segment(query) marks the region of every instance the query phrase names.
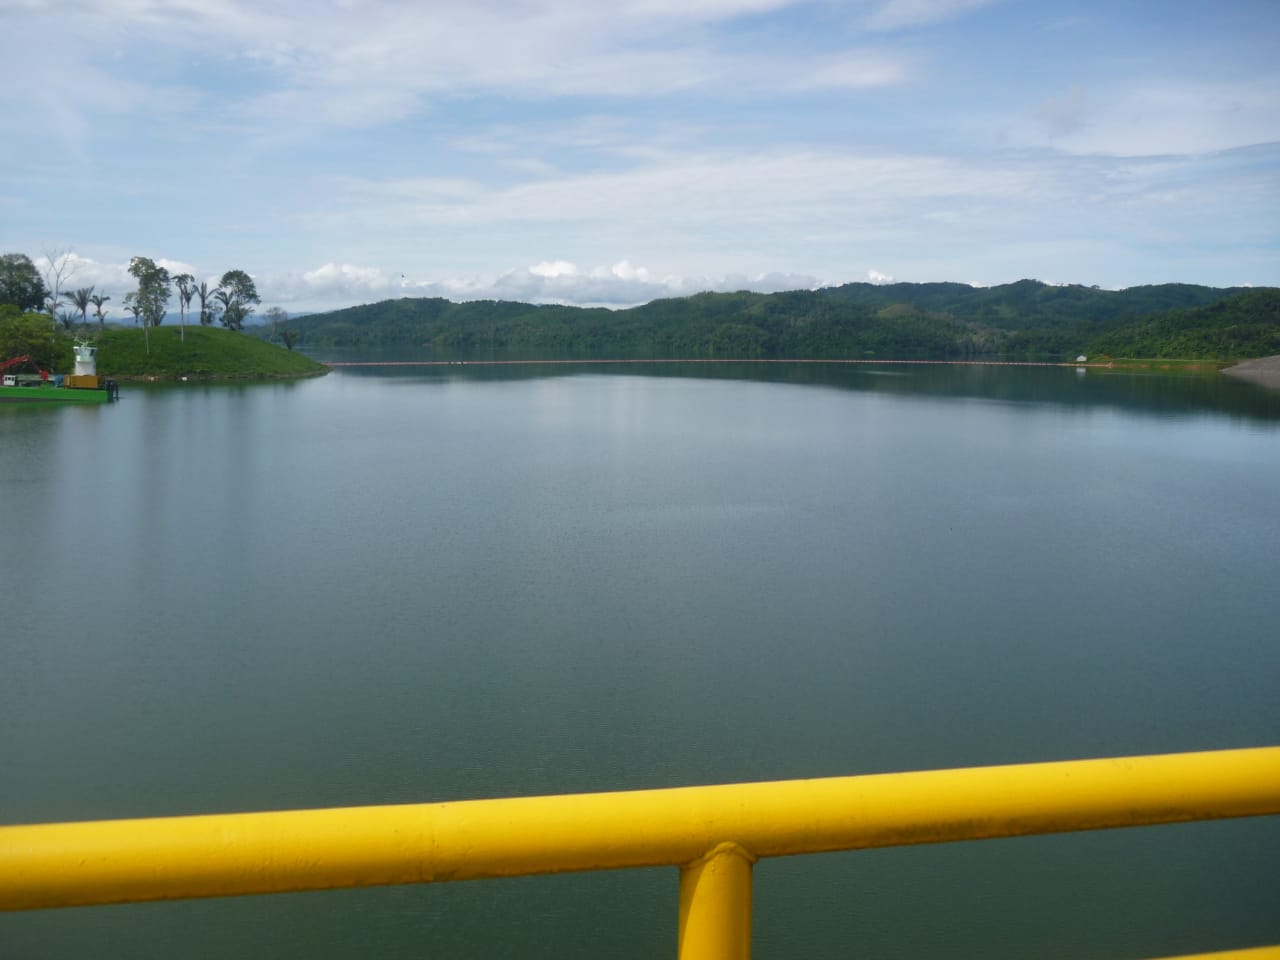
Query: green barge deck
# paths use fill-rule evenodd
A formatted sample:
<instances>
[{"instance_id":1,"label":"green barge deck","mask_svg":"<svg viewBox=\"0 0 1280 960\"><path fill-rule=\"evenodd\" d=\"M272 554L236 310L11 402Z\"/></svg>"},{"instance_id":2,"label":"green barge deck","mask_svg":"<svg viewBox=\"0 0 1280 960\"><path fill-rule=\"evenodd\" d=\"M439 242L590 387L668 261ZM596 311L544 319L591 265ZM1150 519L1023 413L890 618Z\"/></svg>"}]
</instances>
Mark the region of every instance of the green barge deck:
<instances>
[{"instance_id":1,"label":"green barge deck","mask_svg":"<svg viewBox=\"0 0 1280 960\"><path fill-rule=\"evenodd\" d=\"M116 389L113 382L109 382L105 385L97 388L86 388L60 387L50 383L38 385L0 385L0 402L100 404L116 398Z\"/></svg>"}]
</instances>

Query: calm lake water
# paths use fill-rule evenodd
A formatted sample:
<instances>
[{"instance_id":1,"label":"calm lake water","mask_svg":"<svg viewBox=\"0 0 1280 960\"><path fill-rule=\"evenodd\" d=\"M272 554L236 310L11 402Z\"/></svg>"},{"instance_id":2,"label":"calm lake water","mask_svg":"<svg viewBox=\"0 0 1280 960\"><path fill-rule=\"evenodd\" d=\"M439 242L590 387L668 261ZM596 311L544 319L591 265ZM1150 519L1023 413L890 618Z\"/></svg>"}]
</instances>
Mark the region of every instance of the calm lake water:
<instances>
[{"instance_id":1,"label":"calm lake water","mask_svg":"<svg viewBox=\"0 0 1280 960\"><path fill-rule=\"evenodd\" d=\"M1040 369L782 366L449 368L338 372L316 381L246 386L128 387L120 404L96 409L0 408L0 823L438 800L817 776L1280 744L1280 396L1229 380ZM1137 958L1280 942L1280 817L765 861L756 868L756 957ZM0 915L0 958L674 957L677 873L672 869Z\"/></svg>"}]
</instances>

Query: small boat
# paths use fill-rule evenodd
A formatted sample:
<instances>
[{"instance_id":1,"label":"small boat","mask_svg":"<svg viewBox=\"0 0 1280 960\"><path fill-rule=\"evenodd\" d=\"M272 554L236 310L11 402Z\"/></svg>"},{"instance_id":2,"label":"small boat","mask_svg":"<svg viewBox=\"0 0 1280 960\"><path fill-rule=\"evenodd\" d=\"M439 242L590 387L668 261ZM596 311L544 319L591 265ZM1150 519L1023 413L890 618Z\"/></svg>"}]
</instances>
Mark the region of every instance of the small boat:
<instances>
[{"instance_id":1,"label":"small boat","mask_svg":"<svg viewBox=\"0 0 1280 960\"><path fill-rule=\"evenodd\" d=\"M67 375L54 375L40 368L30 356L24 355L0 363L0 403L9 402L104 403L118 398L118 387L115 381L98 377L96 373L96 345L79 340L75 345L75 373ZM16 369L24 366L33 372L22 373Z\"/></svg>"}]
</instances>

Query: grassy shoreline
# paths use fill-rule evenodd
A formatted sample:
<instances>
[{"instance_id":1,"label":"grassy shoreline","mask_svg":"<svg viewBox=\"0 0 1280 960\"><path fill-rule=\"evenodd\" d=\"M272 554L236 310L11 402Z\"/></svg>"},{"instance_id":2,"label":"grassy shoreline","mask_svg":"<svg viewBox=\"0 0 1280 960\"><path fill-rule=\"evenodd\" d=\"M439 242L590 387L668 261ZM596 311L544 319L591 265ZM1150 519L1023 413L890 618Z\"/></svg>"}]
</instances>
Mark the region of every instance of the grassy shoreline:
<instances>
[{"instance_id":1,"label":"grassy shoreline","mask_svg":"<svg viewBox=\"0 0 1280 960\"><path fill-rule=\"evenodd\" d=\"M1090 359L1083 363L1069 363L1064 365L1106 369L1129 370L1151 370L1166 373L1188 373L1201 374L1211 372L1218 372L1239 362L1234 360L1201 359L1139 358L1121 358L1101 357Z\"/></svg>"},{"instance_id":2,"label":"grassy shoreline","mask_svg":"<svg viewBox=\"0 0 1280 960\"><path fill-rule=\"evenodd\" d=\"M165 326L148 330L149 337L140 329L112 328L99 335L98 367L100 375L122 382L173 382L256 381L304 378L323 375L331 370L329 365L248 334L208 327L188 326L184 331L175 326ZM1086 361L962 361L826 360L770 357L762 362L836 363L847 362L882 363L937 363L956 362L974 364L1057 366L1075 366L1102 371L1106 370L1197 375L1220 372L1233 365L1233 361L1198 358L1178 359L1093 356ZM544 358L531 362L554 363L571 362L561 358ZM575 358L579 363L610 362L600 358ZM753 362L752 358L735 358L718 362ZM478 360L456 361L466 364L484 362Z\"/></svg>"},{"instance_id":3,"label":"grassy shoreline","mask_svg":"<svg viewBox=\"0 0 1280 960\"><path fill-rule=\"evenodd\" d=\"M100 375L122 382L227 381L290 379L324 375L329 367L308 357L242 333L208 327L189 326L184 330L166 326L144 331L137 329L109 329L98 337L98 371Z\"/></svg>"}]
</instances>

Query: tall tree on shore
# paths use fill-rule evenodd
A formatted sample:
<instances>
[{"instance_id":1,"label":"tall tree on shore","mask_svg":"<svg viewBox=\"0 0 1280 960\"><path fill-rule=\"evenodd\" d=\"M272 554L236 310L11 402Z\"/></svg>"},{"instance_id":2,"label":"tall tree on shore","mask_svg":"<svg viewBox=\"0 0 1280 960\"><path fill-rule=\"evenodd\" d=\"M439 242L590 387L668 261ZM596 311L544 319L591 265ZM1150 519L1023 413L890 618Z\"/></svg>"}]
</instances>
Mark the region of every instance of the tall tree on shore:
<instances>
[{"instance_id":1,"label":"tall tree on shore","mask_svg":"<svg viewBox=\"0 0 1280 960\"><path fill-rule=\"evenodd\" d=\"M234 319L228 319L234 303L232 295L229 291L218 288L213 291L212 298L215 304L211 316L228 329L238 329L234 325Z\"/></svg>"},{"instance_id":2,"label":"tall tree on shore","mask_svg":"<svg viewBox=\"0 0 1280 960\"><path fill-rule=\"evenodd\" d=\"M214 311L209 305L215 291L210 289L206 281L202 281L195 289L195 295L199 298L200 308L199 321L202 326L211 325L214 321Z\"/></svg>"},{"instance_id":3,"label":"tall tree on shore","mask_svg":"<svg viewBox=\"0 0 1280 960\"><path fill-rule=\"evenodd\" d=\"M106 296L99 294L95 294L90 297L90 302L95 306L95 316L98 320L100 325L100 331L105 330L105 317L107 312L103 308L104 303L111 299L110 296Z\"/></svg>"},{"instance_id":4,"label":"tall tree on shore","mask_svg":"<svg viewBox=\"0 0 1280 960\"><path fill-rule=\"evenodd\" d=\"M215 295L223 307L221 318L223 325L232 330L242 330L244 322L254 311L254 306L262 301L252 278L242 270L231 270L223 274Z\"/></svg>"},{"instance_id":5,"label":"tall tree on shore","mask_svg":"<svg viewBox=\"0 0 1280 960\"><path fill-rule=\"evenodd\" d=\"M194 278L191 274L184 273L175 275L172 279L178 291L180 308L180 340L185 341L185 311L189 306L196 291L194 284Z\"/></svg>"},{"instance_id":6,"label":"tall tree on shore","mask_svg":"<svg viewBox=\"0 0 1280 960\"><path fill-rule=\"evenodd\" d=\"M45 283L48 294L49 311L51 315L55 313L62 298L62 286L72 278L78 267L74 254L69 250L51 250L45 249L44 254L47 265L44 271Z\"/></svg>"},{"instance_id":7,"label":"tall tree on shore","mask_svg":"<svg viewBox=\"0 0 1280 960\"><path fill-rule=\"evenodd\" d=\"M126 297L126 303L137 308L137 313L142 319L148 354L149 352L149 327L159 325L164 319L167 303L171 295L171 278L166 268L158 266L148 257L133 257L130 262L129 271L138 281L138 289Z\"/></svg>"},{"instance_id":8,"label":"tall tree on shore","mask_svg":"<svg viewBox=\"0 0 1280 960\"><path fill-rule=\"evenodd\" d=\"M9 304L16 306L22 311L38 311L45 302L46 290L39 272L29 257L20 253L7 253L0 256L0 305Z\"/></svg>"},{"instance_id":9,"label":"tall tree on shore","mask_svg":"<svg viewBox=\"0 0 1280 960\"><path fill-rule=\"evenodd\" d=\"M87 312L93 296L94 286L63 292L63 299L70 303L79 311L82 325L87 325Z\"/></svg>"},{"instance_id":10,"label":"tall tree on shore","mask_svg":"<svg viewBox=\"0 0 1280 960\"><path fill-rule=\"evenodd\" d=\"M172 280L166 268L158 266L148 257L133 257L130 262L129 272L138 282L135 300L140 308L144 326L159 326L166 315L166 307L172 292L171 288Z\"/></svg>"}]
</instances>

